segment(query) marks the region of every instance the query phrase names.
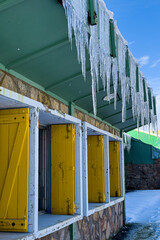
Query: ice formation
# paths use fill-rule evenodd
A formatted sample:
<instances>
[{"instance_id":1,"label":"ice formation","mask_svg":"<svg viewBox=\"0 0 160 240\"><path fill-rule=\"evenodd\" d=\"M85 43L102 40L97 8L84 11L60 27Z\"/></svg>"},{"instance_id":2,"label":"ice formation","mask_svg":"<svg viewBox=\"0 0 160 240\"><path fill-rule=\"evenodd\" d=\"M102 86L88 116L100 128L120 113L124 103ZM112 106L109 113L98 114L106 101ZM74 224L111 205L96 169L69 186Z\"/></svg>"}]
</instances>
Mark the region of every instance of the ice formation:
<instances>
[{"instance_id":1,"label":"ice formation","mask_svg":"<svg viewBox=\"0 0 160 240\"><path fill-rule=\"evenodd\" d=\"M124 142L123 146L124 144L124 149L128 149L127 150L129 154L131 147L131 140L132 138L129 134L123 133L123 144Z\"/></svg>"},{"instance_id":2,"label":"ice formation","mask_svg":"<svg viewBox=\"0 0 160 240\"><path fill-rule=\"evenodd\" d=\"M153 107L149 110L148 85L145 79L145 90L147 93L147 97L144 101L144 91L143 76L139 69L137 74L137 69L138 63L129 50L130 68L130 76L127 76L126 71L126 52L128 48L128 44L121 34L115 21L114 22L116 45L116 50L117 56L115 57L111 56L110 51L110 19L113 19L113 15L107 8L103 0L93 0L97 19L97 24L93 25L88 23L88 6L86 0L63 0L63 4L68 22L68 36L72 45L73 34L74 34L77 51L78 60L82 67L82 73L85 80L86 76L86 50L88 51L90 59L90 63L92 82L92 94L94 115L97 115L97 107L96 94L99 89L99 80L101 78L104 89L106 92L106 98L110 103L111 96L114 94L114 107L116 110L117 95L118 83L121 89L122 111L122 122L126 122L126 110L127 102L132 102L132 111L133 119L137 121L137 128L140 125L148 124L150 129L150 122L154 130L157 130L157 116L154 111ZM110 88L111 84L113 84L114 93L112 94ZM137 76L139 80L138 89L137 88ZM151 91L152 97L153 102L153 94Z\"/></svg>"}]
</instances>

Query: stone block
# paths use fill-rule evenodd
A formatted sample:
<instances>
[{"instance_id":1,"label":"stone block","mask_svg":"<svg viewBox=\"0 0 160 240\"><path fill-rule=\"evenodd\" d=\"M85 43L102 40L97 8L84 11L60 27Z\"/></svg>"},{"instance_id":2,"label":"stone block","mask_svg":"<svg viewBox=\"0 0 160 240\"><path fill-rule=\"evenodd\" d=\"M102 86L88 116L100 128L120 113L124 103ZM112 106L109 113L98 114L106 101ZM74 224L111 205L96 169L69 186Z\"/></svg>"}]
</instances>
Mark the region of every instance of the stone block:
<instances>
[{"instance_id":1,"label":"stone block","mask_svg":"<svg viewBox=\"0 0 160 240\"><path fill-rule=\"evenodd\" d=\"M15 92L17 92L17 83L16 79L14 79L9 75L6 74L2 82L1 86Z\"/></svg>"},{"instance_id":2,"label":"stone block","mask_svg":"<svg viewBox=\"0 0 160 240\"><path fill-rule=\"evenodd\" d=\"M28 92L29 94L29 87L30 89L29 85L28 85L25 83L21 81L17 81L18 89L17 88L18 93L19 93L23 95L28 97L29 96Z\"/></svg>"},{"instance_id":3,"label":"stone block","mask_svg":"<svg viewBox=\"0 0 160 240\"><path fill-rule=\"evenodd\" d=\"M63 103L60 103L60 110L63 114L64 113L68 114L68 106Z\"/></svg>"},{"instance_id":4,"label":"stone block","mask_svg":"<svg viewBox=\"0 0 160 240\"><path fill-rule=\"evenodd\" d=\"M84 114L83 113L79 111L77 117L78 115L78 120L79 118L82 122L83 120Z\"/></svg>"},{"instance_id":5,"label":"stone block","mask_svg":"<svg viewBox=\"0 0 160 240\"><path fill-rule=\"evenodd\" d=\"M95 126L98 128L100 128L100 122L97 120L96 119Z\"/></svg>"},{"instance_id":6,"label":"stone block","mask_svg":"<svg viewBox=\"0 0 160 240\"><path fill-rule=\"evenodd\" d=\"M29 97L34 100L37 101L38 101L38 93L39 95L38 89L34 88L35 87L30 87L30 96Z\"/></svg>"},{"instance_id":7,"label":"stone block","mask_svg":"<svg viewBox=\"0 0 160 240\"><path fill-rule=\"evenodd\" d=\"M0 70L0 85L5 75L5 73L4 72Z\"/></svg>"},{"instance_id":8,"label":"stone block","mask_svg":"<svg viewBox=\"0 0 160 240\"><path fill-rule=\"evenodd\" d=\"M93 214L93 220L97 222L99 219L99 213L97 212Z\"/></svg>"},{"instance_id":9,"label":"stone block","mask_svg":"<svg viewBox=\"0 0 160 240\"><path fill-rule=\"evenodd\" d=\"M38 99L39 103L40 102L49 108L50 106L50 99L48 95L40 91L39 90Z\"/></svg>"},{"instance_id":10,"label":"stone block","mask_svg":"<svg viewBox=\"0 0 160 240\"><path fill-rule=\"evenodd\" d=\"M102 219L102 232L106 231L107 227L107 219L105 215L104 215Z\"/></svg>"},{"instance_id":11,"label":"stone block","mask_svg":"<svg viewBox=\"0 0 160 240\"><path fill-rule=\"evenodd\" d=\"M107 225L106 234L106 239L109 239L111 234L111 229L109 221L108 221Z\"/></svg>"},{"instance_id":12,"label":"stone block","mask_svg":"<svg viewBox=\"0 0 160 240\"><path fill-rule=\"evenodd\" d=\"M95 119L91 117L91 123L94 127L96 124L96 120Z\"/></svg>"},{"instance_id":13,"label":"stone block","mask_svg":"<svg viewBox=\"0 0 160 240\"><path fill-rule=\"evenodd\" d=\"M58 112L60 109L60 105L59 101L51 97L50 98L50 108L53 109L57 110Z\"/></svg>"}]
</instances>

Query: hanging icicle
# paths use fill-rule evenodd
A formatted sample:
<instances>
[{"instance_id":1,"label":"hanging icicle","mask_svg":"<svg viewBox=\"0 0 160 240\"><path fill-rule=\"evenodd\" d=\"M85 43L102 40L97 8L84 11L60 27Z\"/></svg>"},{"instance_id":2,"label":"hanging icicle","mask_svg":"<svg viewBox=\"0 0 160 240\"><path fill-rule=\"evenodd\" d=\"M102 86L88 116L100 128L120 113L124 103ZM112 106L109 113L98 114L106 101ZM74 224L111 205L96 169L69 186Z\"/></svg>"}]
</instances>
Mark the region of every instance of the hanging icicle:
<instances>
[{"instance_id":1,"label":"hanging icicle","mask_svg":"<svg viewBox=\"0 0 160 240\"><path fill-rule=\"evenodd\" d=\"M121 35L118 35L118 60L119 74L119 78L121 86L121 90L122 104L122 122L125 122L126 118L126 82L125 65L125 58L126 50L126 46Z\"/></svg>"},{"instance_id":2,"label":"hanging icicle","mask_svg":"<svg viewBox=\"0 0 160 240\"><path fill-rule=\"evenodd\" d=\"M114 98L114 109L116 109L118 83L120 83L122 104L122 122L126 122L126 109L127 103L132 102L132 111L133 119L137 121L137 129L141 125L148 123L150 131L150 122L154 130L157 130L157 124L156 101L151 90L148 91L148 85L142 74L139 70L139 67L137 61L128 48L128 44L121 34L116 23L113 19L113 14L107 8L103 0L93 0L87 3L87 0L63 0L63 7L64 7L68 22L68 36L72 45L73 33L77 50L77 58L82 67L82 73L85 80L86 76L86 49L89 54L92 82L92 89L93 111L95 116L97 112L97 105L96 94L99 89L99 79L102 80L103 87L107 94L106 98L109 102L112 97ZM114 93L111 93L110 88L111 84L113 84Z\"/></svg>"},{"instance_id":3,"label":"hanging icicle","mask_svg":"<svg viewBox=\"0 0 160 240\"><path fill-rule=\"evenodd\" d=\"M99 57L100 63L99 61L100 67L100 77L101 77L104 89L107 88L107 96L109 99L110 89L110 84L111 66L111 58L110 54L109 37L109 19L110 19L109 15L104 6L104 2L100 1L99 4Z\"/></svg>"},{"instance_id":4,"label":"hanging icicle","mask_svg":"<svg viewBox=\"0 0 160 240\"><path fill-rule=\"evenodd\" d=\"M89 49L90 61L91 67L92 85L92 91L93 107L94 113L96 116L96 85L98 89L99 81L99 54L98 47L99 45L98 40L98 36L97 25L93 26L92 25L91 32L90 41L89 45Z\"/></svg>"},{"instance_id":5,"label":"hanging icicle","mask_svg":"<svg viewBox=\"0 0 160 240\"><path fill-rule=\"evenodd\" d=\"M131 147L131 142L132 138L129 134L125 133L123 133L123 139L124 149L128 149L127 150L129 154Z\"/></svg>"},{"instance_id":6,"label":"hanging icicle","mask_svg":"<svg viewBox=\"0 0 160 240\"><path fill-rule=\"evenodd\" d=\"M130 60L130 68L131 66L130 73L130 77L131 87L131 91L132 107L132 112L133 118L135 121L136 115L136 63L134 58L131 52L129 50Z\"/></svg>"},{"instance_id":7,"label":"hanging icicle","mask_svg":"<svg viewBox=\"0 0 160 240\"><path fill-rule=\"evenodd\" d=\"M72 46L72 38L73 38L72 34L72 30L73 30L75 38L75 40L77 51L77 57L80 64L81 62L82 68L82 73L84 77L85 80L86 76L86 48L88 48L88 39L87 20L87 1L85 0L79 0L81 1L74 0L70 1L66 0L63 0L63 7L64 7L68 22L68 36Z\"/></svg>"}]
</instances>

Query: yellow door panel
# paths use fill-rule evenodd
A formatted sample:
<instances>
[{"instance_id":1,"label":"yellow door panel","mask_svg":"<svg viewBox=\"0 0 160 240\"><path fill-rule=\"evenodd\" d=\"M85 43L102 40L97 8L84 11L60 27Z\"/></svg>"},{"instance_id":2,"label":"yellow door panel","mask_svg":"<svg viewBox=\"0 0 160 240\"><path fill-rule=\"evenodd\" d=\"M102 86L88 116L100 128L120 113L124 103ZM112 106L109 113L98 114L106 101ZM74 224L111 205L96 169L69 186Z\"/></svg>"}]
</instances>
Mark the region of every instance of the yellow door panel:
<instances>
[{"instance_id":1,"label":"yellow door panel","mask_svg":"<svg viewBox=\"0 0 160 240\"><path fill-rule=\"evenodd\" d=\"M0 231L8 231L27 232L28 228L28 178L29 156L29 109L11 109L9 110L0 110Z\"/></svg>"},{"instance_id":2,"label":"yellow door panel","mask_svg":"<svg viewBox=\"0 0 160 240\"><path fill-rule=\"evenodd\" d=\"M105 181L104 162L104 136L88 136L87 138L88 158L88 201L91 202L95 202L100 203L105 202Z\"/></svg>"},{"instance_id":3,"label":"yellow door panel","mask_svg":"<svg viewBox=\"0 0 160 240\"><path fill-rule=\"evenodd\" d=\"M66 214L70 215L76 212L76 191L75 168L75 126L72 124L67 124L63 125L52 125L51 128L51 210L52 214Z\"/></svg>"},{"instance_id":4,"label":"yellow door panel","mask_svg":"<svg viewBox=\"0 0 160 240\"><path fill-rule=\"evenodd\" d=\"M121 195L121 191L120 174L120 157L119 146L119 142L117 141L113 141L115 142L109 142L109 157L110 175L110 196L113 197L120 197Z\"/></svg>"}]
</instances>

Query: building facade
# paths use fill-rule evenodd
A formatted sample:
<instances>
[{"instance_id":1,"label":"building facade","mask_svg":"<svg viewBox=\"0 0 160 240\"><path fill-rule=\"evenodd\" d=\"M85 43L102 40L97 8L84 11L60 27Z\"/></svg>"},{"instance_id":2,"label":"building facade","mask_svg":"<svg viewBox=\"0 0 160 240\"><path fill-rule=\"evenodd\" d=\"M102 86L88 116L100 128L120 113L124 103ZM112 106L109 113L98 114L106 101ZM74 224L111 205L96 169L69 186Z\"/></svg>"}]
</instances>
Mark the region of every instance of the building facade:
<instances>
[{"instance_id":1,"label":"building facade","mask_svg":"<svg viewBox=\"0 0 160 240\"><path fill-rule=\"evenodd\" d=\"M106 7L103 0L82 0L78 1L70 0L26 0L6 1L0 2L0 129L0 239L102 239L108 239L113 236L124 226L125 220L124 157L122 133L143 125L152 123L155 129L157 120L156 107L156 99L139 69L139 65L132 55L113 18L113 14Z\"/></svg>"}]
</instances>

